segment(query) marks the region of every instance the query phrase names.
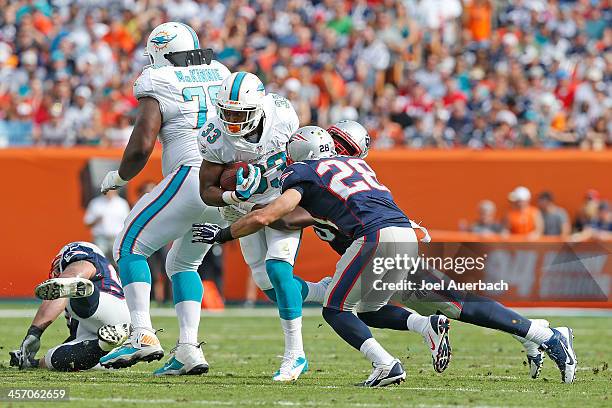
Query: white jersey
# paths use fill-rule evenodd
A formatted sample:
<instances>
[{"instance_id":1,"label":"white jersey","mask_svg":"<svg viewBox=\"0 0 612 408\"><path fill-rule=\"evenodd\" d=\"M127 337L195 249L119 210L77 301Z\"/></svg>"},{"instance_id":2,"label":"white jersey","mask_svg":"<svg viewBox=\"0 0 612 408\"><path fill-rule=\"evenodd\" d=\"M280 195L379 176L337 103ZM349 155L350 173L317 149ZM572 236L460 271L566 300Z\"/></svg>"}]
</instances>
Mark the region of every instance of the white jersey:
<instances>
[{"instance_id":1,"label":"white jersey","mask_svg":"<svg viewBox=\"0 0 612 408\"><path fill-rule=\"evenodd\" d=\"M260 167L262 171L262 184L249 201L254 203L267 204L280 195L280 183L279 178L286 166L286 145L289 139L299 127L299 120L297 114L289 101L280 95L274 94L267 94L263 100L263 131L258 143L248 142L245 138L229 135L223 129L221 121L216 117L212 118L203 126L199 139L200 152L204 160L220 164L244 161Z\"/></svg>"},{"instance_id":2,"label":"white jersey","mask_svg":"<svg viewBox=\"0 0 612 408\"><path fill-rule=\"evenodd\" d=\"M231 74L227 67L217 61L213 60L210 65L200 65L184 67L167 66L157 67L152 66L146 67L134 84L134 94L136 98L151 97L158 101L162 117L162 126L158 137L162 145L162 174L166 176L182 165L199 167L201 163L201 157L198 151L197 136L203 124L216 114L215 100L222 81Z\"/></svg>"}]
</instances>

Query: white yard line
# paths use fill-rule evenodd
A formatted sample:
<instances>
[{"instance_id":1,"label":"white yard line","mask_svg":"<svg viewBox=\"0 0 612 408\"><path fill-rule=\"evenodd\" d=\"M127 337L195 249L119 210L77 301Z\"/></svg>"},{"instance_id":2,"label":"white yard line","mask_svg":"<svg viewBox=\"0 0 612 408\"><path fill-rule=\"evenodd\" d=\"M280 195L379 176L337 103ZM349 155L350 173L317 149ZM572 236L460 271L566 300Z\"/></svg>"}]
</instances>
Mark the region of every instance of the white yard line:
<instances>
[{"instance_id":1,"label":"white yard line","mask_svg":"<svg viewBox=\"0 0 612 408\"><path fill-rule=\"evenodd\" d=\"M268 401L238 400L233 399L225 401L217 400L187 400L183 398L179 400L171 399L156 399L116 398L90 398L70 397L69 401L94 402L101 402L123 404L127 403L144 404L150 405L151 404L210 405L233 406L239 405L254 406L268 406L272 405L279 406L337 406L338 402L313 401L301 402L280 400L272 402ZM350 402L350 406L369 408L388 407L388 404ZM456 408L464 407L461 405L419 404L414 406L422 408L445 408L449 407ZM471 408L502 408L497 406L471 406ZM396 389L404 389L417 390L420 388L411 388L399 387ZM440 389L444 391L449 389Z\"/></svg>"},{"instance_id":2,"label":"white yard line","mask_svg":"<svg viewBox=\"0 0 612 408\"><path fill-rule=\"evenodd\" d=\"M528 316L582 316L605 317L612 317L612 309L589 309L567 308L519 308L515 310ZM241 308L228 308L222 311L214 311L202 310L202 317L209 318L248 317L274 317L278 316L278 310L272 307L260 307L251 309ZM33 317L36 312L36 308L20 309L4 309L0 308L0 318L22 318ZM171 308L151 308L151 317L176 317L175 310ZM321 312L319 308L304 308L303 313L305 317L319 316Z\"/></svg>"}]
</instances>

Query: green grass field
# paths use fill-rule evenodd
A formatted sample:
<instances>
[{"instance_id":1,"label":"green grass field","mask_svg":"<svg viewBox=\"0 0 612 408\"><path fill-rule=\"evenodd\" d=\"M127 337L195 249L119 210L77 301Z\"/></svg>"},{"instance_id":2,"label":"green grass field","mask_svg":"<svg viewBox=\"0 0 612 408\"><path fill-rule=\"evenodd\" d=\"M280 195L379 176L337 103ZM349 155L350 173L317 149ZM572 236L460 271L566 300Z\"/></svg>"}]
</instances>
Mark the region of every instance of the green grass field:
<instances>
[{"instance_id":1,"label":"green grass field","mask_svg":"<svg viewBox=\"0 0 612 408\"><path fill-rule=\"evenodd\" d=\"M452 327L453 362L444 374L435 374L431 366L430 355L420 336L413 333L376 330L374 335L391 352L402 359L408 374L406 383L381 389L366 389L352 386L367 377L370 371L368 362L336 336L314 309L309 309L304 321L304 341L311 369L295 383L279 384L271 382L271 375L279 367L282 350L282 337L279 323L274 314L255 309L260 316L246 316L238 310L216 316L203 316L200 329L200 338L208 343L203 348L211 367L209 374L196 377L155 378L150 373L163 363L139 364L130 369L111 372L95 371L76 373L57 373L41 370L21 371L8 367L8 351L18 347L30 322L28 317L0 317L0 387L64 387L69 389L70 401L35 403L39 405L96 407L175 406L255 406L372 407L405 406L437 407L476 406L500 407L515 406L562 406L595 407L612 406L612 374L607 363L612 356L612 328L608 317L548 317L553 325L570 324L575 330L575 342L580 366L574 385L561 384L558 371L548 358L541 378L533 381L528 377L521 346L508 335L455 322ZM153 319L155 325L164 329L159 338L168 352L177 338L177 323L174 317L159 317ZM51 326L44 335L42 350L61 342L67 335L63 318ZM1 406L30 406L34 403L5 402ZM0 310L19 308L13 304L5 304Z\"/></svg>"}]
</instances>

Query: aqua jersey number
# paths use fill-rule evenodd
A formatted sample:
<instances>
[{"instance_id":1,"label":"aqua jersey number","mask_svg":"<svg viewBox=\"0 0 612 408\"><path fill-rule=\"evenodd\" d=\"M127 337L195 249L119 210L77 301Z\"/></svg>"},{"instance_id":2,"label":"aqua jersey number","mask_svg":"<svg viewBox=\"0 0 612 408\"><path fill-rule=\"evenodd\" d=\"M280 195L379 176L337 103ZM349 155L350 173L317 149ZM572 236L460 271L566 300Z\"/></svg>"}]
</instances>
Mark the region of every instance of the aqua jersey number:
<instances>
[{"instance_id":1,"label":"aqua jersey number","mask_svg":"<svg viewBox=\"0 0 612 408\"><path fill-rule=\"evenodd\" d=\"M184 88L182 92L183 98L185 102L190 102L197 98L199 109L197 115L197 120L194 129L198 129L202 127L206 123L207 117L207 107L205 90L201 85L196 87L190 87Z\"/></svg>"}]
</instances>

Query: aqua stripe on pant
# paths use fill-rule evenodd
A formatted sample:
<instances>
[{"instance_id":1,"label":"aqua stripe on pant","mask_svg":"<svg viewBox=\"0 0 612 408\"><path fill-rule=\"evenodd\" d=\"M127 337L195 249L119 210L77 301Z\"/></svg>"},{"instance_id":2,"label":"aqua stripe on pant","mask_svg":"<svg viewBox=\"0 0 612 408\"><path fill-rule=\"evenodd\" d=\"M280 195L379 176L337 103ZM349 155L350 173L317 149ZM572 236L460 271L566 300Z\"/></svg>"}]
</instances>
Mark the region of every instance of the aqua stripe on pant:
<instances>
[{"instance_id":1,"label":"aqua stripe on pant","mask_svg":"<svg viewBox=\"0 0 612 408\"><path fill-rule=\"evenodd\" d=\"M186 166L181 166L161 194L146 207L133 219L124 235L123 239L120 246L119 253L120 257L130 254L139 235L146 226L159 212L163 210L174 197L189 174L190 167Z\"/></svg>"}]
</instances>

